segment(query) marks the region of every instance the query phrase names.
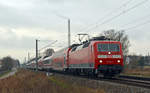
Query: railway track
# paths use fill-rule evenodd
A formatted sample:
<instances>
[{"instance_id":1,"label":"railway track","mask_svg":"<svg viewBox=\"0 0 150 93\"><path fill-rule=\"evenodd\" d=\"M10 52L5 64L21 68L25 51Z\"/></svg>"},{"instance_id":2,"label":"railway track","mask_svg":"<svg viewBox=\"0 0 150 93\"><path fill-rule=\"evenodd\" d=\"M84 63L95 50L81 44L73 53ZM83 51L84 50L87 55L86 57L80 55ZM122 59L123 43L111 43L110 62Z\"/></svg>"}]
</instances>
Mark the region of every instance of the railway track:
<instances>
[{"instance_id":1,"label":"railway track","mask_svg":"<svg viewBox=\"0 0 150 93\"><path fill-rule=\"evenodd\" d=\"M121 76L119 76L116 78L114 79L121 81L119 82L123 83L131 85L136 86L147 88L149 88L150 90L150 78L141 77L131 76L119 75Z\"/></svg>"},{"instance_id":2,"label":"railway track","mask_svg":"<svg viewBox=\"0 0 150 93\"><path fill-rule=\"evenodd\" d=\"M139 77L129 76L124 76L122 75L117 77L111 78L97 77L98 78L94 77L91 77L83 75L77 75L74 77L88 78L88 79L97 80L105 81L115 83L122 84L126 84L126 85L138 87L150 89L150 78ZM63 74L67 75L72 76L72 74L70 74L58 72L59 74Z\"/></svg>"},{"instance_id":3,"label":"railway track","mask_svg":"<svg viewBox=\"0 0 150 93\"><path fill-rule=\"evenodd\" d=\"M130 79L141 80L146 81L150 81L150 78L145 77L141 77L131 76L124 75L120 75L119 78L125 78Z\"/></svg>"},{"instance_id":4,"label":"railway track","mask_svg":"<svg viewBox=\"0 0 150 93\"><path fill-rule=\"evenodd\" d=\"M150 89L150 78L138 77L132 76L134 77L130 76L122 76L121 74L121 76L110 78L99 77L97 78L93 77L95 78L92 77L91 76L90 79L97 80L105 81L114 83L123 84L131 86L139 87L144 88ZM90 78L85 75L85 77L81 76L81 77L86 78Z\"/></svg>"},{"instance_id":5,"label":"railway track","mask_svg":"<svg viewBox=\"0 0 150 93\"><path fill-rule=\"evenodd\" d=\"M129 85L132 86L140 87L150 89L150 81L145 80L141 80L128 78L122 78L116 77L118 78L106 79L102 79L102 80L116 83Z\"/></svg>"}]
</instances>

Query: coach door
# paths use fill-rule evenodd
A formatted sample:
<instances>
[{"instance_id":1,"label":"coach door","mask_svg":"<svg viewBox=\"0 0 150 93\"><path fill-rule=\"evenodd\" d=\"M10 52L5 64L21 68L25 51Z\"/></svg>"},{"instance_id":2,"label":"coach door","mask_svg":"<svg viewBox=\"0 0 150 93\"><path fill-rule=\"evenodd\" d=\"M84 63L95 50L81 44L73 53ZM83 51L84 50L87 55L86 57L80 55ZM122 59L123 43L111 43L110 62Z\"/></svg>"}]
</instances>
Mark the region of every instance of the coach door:
<instances>
[{"instance_id":1,"label":"coach door","mask_svg":"<svg viewBox=\"0 0 150 93\"><path fill-rule=\"evenodd\" d=\"M64 68L66 68L67 67L66 62L66 54L64 54Z\"/></svg>"}]
</instances>

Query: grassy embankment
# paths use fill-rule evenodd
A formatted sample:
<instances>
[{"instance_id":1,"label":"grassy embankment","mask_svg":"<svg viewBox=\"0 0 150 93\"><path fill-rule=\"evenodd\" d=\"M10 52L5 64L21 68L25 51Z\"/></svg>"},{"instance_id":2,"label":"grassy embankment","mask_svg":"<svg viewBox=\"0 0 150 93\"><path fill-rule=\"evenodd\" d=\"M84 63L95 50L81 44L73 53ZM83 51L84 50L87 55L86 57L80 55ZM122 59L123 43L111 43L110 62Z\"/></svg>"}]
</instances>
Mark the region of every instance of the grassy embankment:
<instances>
[{"instance_id":1,"label":"grassy embankment","mask_svg":"<svg viewBox=\"0 0 150 93\"><path fill-rule=\"evenodd\" d=\"M1 77L11 72L11 70L7 70L9 71L2 72L0 75L0 77Z\"/></svg>"},{"instance_id":2,"label":"grassy embankment","mask_svg":"<svg viewBox=\"0 0 150 93\"><path fill-rule=\"evenodd\" d=\"M146 77L150 77L150 67L146 67L142 69L125 69L124 73L122 74L135 76Z\"/></svg>"},{"instance_id":3,"label":"grassy embankment","mask_svg":"<svg viewBox=\"0 0 150 93\"><path fill-rule=\"evenodd\" d=\"M106 93L103 90L99 89L94 89L83 86L76 84L77 83L72 84L66 79L62 79L58 77L53 76L49 76L49 77L45 75L45 73L38 72L34 72L26 70L20 70L14 75L9 77L2 80L0 80L0 93Z\"/></svg>"}]
</instances>

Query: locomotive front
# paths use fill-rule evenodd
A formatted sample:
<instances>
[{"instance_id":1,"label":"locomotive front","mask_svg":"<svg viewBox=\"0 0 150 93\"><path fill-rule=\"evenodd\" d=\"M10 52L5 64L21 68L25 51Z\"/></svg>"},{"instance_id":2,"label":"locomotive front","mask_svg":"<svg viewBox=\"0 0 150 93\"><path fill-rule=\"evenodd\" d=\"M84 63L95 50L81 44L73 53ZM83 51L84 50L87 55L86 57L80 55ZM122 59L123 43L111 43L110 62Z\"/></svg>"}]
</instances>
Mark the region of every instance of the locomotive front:
<instances>
[{"instance_id":1,"label":"locomotive front","mask_svg":"<svg viewBox=\"0 0 150 93\"><path fill-rule=\"evenodd\" d=\"M94 52L95 58L95 67L97 71L97 72L101 73L105 76L113 76L120 73L123 69L123 56L121 44L120 42L112 41L104 41L102 42L96 42L94 45L94 50L95 54Z\"/></svg>"}]
</instances>

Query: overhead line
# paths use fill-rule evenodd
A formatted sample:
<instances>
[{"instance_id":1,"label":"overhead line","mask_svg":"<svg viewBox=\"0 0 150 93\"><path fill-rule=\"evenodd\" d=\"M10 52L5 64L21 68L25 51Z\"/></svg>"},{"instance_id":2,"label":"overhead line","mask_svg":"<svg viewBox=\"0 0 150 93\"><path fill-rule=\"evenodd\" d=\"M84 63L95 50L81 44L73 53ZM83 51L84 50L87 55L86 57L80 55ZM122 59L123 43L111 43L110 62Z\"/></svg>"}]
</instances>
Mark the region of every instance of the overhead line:
<instances>
[{"instance_id":1,"label":"overhead line","mask_svg":"<svg viewBox=\"0 0 150 93\"><path fill-rule=\"evenodd\" d=\"M128 25L132 24L140 20L140 21L149 17L150 17L150 14L147 15L134 20L127 23L121 26L124 27Z\"/></svg>"},{"instance_id":2,"label":"overhead line","mask_svg":"<svg viewBox=\"0 0 150 93\"><path fill-rule=\"evenodd\" d=\"M123 4L119 7L108 13L104 16L100 18L97 22L89 25L81 30L79 31L82 31L86 29L92 25L94 25L98 23L100 23L98 22L102 20L107 16L109 16L115 12L119 10L123 7L130 3L132 0L129 0Z\"/></svg>"},{"instance_id":3,"label":"overhead line","mask_svg":"<svg viewBox=\"0 0 150 93\"><path fill-rule=\"evenodd\" d=\"M139 6L143 4L149 0L145 0L137 4L130 8L128 8L128 9L123 11L117 15L101 23L102 24L97 24L96 27L94 27L86 31L91 31L89 30L93 29L97 27L97 25L102 25L113 20L114 19L126 13L127 13L133 9L134 9Z\"/></svg>"},{"instance_id":4,"label":"overhead line","mask_svg":"<svg viewBox=\"0 0 150 93\"><path fill-rule=\"evenodd\" d=\"M45 46L38 50L39 51L40 51L52 45L58 41L56 39L55 41Z\"/></svg>"},{"instance_id":5,"label":"overhead line","mask_svg":"<svg viewBox=\"0 0 150 93\"><path fill-rule=\"evenodd\" d=\"M140 24L135 25L135 26L124 29L125 31L128 30L134 29L142 26L150 23L150 20L149 20L145 22Z\"/></svg>"},{"instance_id":6,"label":"overhead line","mask_svg":"<svg viewBox=\"0 0 150 93\"><path fill-rule=\"evenodd\" d=\"M126 13L127 13L133 9L134 9L143 4L147 2L149 0L145 0L137 4L132 7L125 10L118 14L119 15L114 16L111 18L107 20L106 20L100 24L96 24L96 26L95 26L92 28L87 30L87 32L93 29L97 28L97 25L100 25L100 26L105 24L113 20ZM82 39L85 37L83 36L84 37L80 39Z\"/></svg>"}]
</instances>

